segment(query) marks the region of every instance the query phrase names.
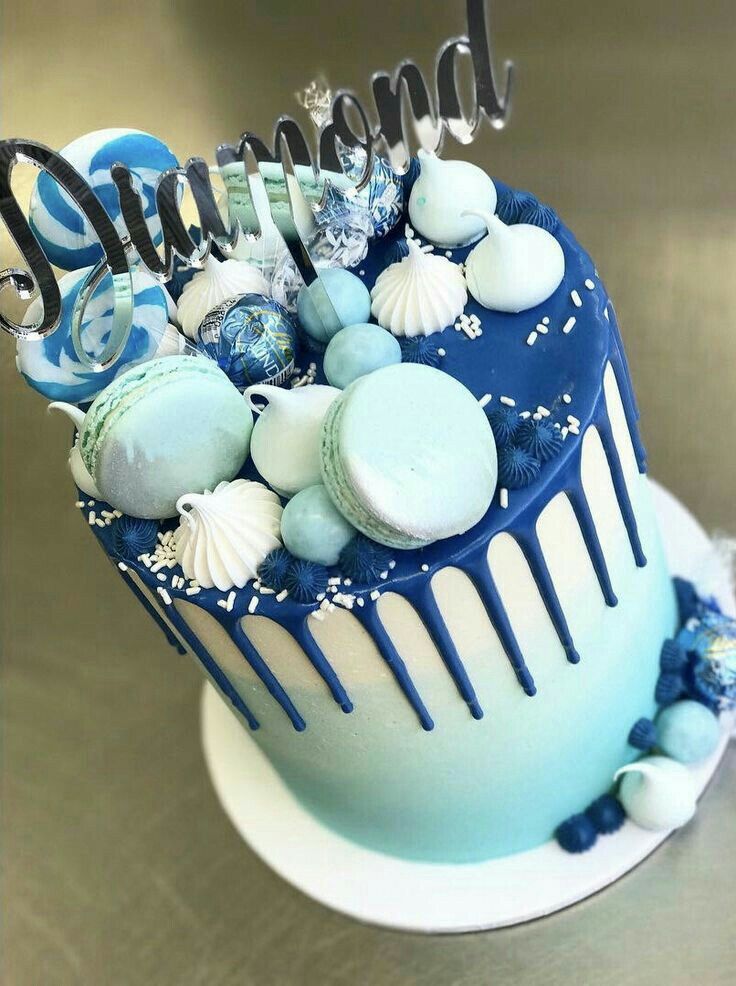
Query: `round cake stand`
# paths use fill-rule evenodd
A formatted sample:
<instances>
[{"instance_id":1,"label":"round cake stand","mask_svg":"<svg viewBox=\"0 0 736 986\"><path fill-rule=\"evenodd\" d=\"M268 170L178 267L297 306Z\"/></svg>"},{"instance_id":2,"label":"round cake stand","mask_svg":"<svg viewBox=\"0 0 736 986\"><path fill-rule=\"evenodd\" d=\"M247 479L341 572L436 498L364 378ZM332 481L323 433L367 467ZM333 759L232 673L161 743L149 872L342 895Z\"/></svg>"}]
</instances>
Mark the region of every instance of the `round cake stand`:
<instances>
[{"instance_id":1,"label":"round cake stand","mask_svg":"<svg viewBox=\"0 0 736 986\"><path fill-rule=\"evenodd\" d=\"M609 885L645 859L669 836L668 832L649 833L628 821L616 834L600 838L592 850L580 855L567 854L553 840L531 851L481 863L452 865L404 861L354 844L322 825L300 805L243 727L209 684L202 695L202 740L209 773L222 806L242 838L280 876L320 903L363 921L396 929L428 933L465 932L513 925L555 912L587 897ZM726 612L734 612L734 601L726 564L707 535L687 509L660 485L652 484L670 570L695 582L702 593L715 596ZM705 789L725 751L733 721L725 716L719 749L706 761L690 769L701 793Z\"/></svg>"}]
</instances>

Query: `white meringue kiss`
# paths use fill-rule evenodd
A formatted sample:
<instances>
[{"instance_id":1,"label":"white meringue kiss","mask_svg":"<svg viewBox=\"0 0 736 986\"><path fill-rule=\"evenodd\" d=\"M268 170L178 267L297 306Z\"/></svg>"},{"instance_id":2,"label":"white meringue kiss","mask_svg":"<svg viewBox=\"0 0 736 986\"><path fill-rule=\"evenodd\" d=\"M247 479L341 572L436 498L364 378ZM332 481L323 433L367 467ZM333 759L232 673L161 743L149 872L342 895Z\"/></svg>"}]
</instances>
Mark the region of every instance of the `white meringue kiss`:
<instances>
[{"instance_id":1,"label":"white meringue kiss","mask_svg":"<svg viewBox=\"0 0 736 986\"><path fill-rule=\"evenodd\" d=\"M411 337L436 333L451 325L464 310L468 296L464 278L459 266L446 258L424 250L412 239L408 239L409 254L400 261L391 265L380 274L371 292L372 303L371 310L380 325L397 336Z\"/></svg>"},{"instance_id":2,"label":"white meringue kiss","mask_svg":"<svg viewBox=\"0 0 736 986\"><path fill-rule=\"evenodd\" d=\"M220 261L210 255L205 262L205 266L184 287L177 308L177 319L184 333L191 339L195 339L199 328L208 312L227 299L249 293L255 293L270 296L270 285L264 276L253 266L245 261L232 259Z\"/></svg>"},{"instance_id":3,"label":"white meringue kiss","mask_svg":"<svg viewBox=\"0 0 736 986\"><path fill-rule=\"evenodd\" d=\"M196 580L204 588L216 588L225 591L234 587L241 588L250 580L256 577L259 566L270 552L281 545L280 528L282 509L278 496L261 483L243 479L218 484L213 493L187 494L179 498L176 506L181 516L180 525L175 534L176 557L187 578Z\"/></svg>"}]
</instances>

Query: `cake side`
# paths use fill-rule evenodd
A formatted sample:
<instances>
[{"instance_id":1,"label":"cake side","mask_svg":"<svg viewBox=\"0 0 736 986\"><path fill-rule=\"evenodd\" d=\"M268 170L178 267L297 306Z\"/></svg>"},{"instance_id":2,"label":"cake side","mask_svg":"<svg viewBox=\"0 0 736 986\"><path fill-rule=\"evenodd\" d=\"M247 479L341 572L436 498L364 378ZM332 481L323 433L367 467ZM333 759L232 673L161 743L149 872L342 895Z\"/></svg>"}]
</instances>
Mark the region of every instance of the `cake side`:
<instances>
[{"instance_id":1,"label":"cake side","mask_svg":"<svg viewBox=\"0 0 736 986\"><path fill-rule=\"evenodd\" d=\"M490 413L506 410L523 422L550 420L560 433L560 453L526 483L511 491L502 486L484 519L467 533L415 551L394 551L391 566L365 585L347 584L336 569L332 607L247 588L229 593L162 585L148 563L126 559L123 575L153 605L240 714L287 783L323 821L354 840L405 857L452 861L486 858L528 848L548 839L559 822L606 790L615 769L635 756L626 739L633 720L653 714L660 645L675 630L675 605L647 490L634 398L613 309L591 260L560 223L554 233L566 256L564 281L547 301L518 315L490 311L471 299L464 312L482 331L448 330L426 339L422 354L464 383ZM370 287L392 259L407 229L400 224L397 235L375 242L356 271ZM324 382L321 354L311 351L315 383ZM452 260L462 264L470 250L446 250ZM516 193L497 182L500 200L511 201ZM417 359L419 347L406 345L403 358ZM243 475L259 478L251 462ZM109 532L93 527L104 544Z\"/></svg>"}]
</instances>

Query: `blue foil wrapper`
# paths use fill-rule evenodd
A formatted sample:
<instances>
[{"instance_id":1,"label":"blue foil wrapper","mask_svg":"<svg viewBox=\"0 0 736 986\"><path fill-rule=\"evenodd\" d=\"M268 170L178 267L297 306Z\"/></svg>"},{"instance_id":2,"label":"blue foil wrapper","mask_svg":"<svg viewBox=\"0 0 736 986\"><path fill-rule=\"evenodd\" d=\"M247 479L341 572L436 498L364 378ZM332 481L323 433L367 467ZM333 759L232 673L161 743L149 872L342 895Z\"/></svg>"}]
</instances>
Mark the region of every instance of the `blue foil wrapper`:
<instances>
[{"instance_id":1,"label":"blue foil wrapper","mask_svg":"<svg viewBox=\"0 0 736 986\"><path fill-rule=\"evenodd\" d=\"M281 385L290 377L294 369L297 346L297 331L295 323L285 308L272 299L258 294L248 294L227 300L208 313L198 332L196 343L198 349L218 365L241 392L253 384L262 383Z\"/></svg>"}]
</instances>

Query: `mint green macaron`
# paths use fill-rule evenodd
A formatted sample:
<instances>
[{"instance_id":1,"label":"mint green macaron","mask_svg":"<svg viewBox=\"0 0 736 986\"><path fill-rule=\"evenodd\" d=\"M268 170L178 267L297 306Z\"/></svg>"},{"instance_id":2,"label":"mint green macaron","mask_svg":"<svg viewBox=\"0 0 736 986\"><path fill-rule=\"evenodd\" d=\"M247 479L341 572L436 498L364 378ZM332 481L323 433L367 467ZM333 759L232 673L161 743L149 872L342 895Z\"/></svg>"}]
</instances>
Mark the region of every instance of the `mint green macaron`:
<instances>
[{"instance_id":1,"label":"mint green macaron","mask_svg":"<svg viewBox=\"0 0 736 986\"><path fill-rule=\"evenodd\" d=\"M418 548L467 531L482 518L491 504L497 481L496 445L487 417L470 391L446 373L423 365L404 363L379 369L352 382L331 405L324 420L321 439L321 465L323 481L333 501L349 522L366 536L386 546L404 549Z\"/></svg>"},{"instance_id":2,"label":"mint green macaron","mask_svg":"<svg viewBox=\"0 0 736 986\"><path fill-rule=\"evenodd\" d=\"M218 366L204 357L172 356L154 360L124 372L99 394L85 416L80 437L80 454L101 495L114 507L132 516L159 520L176 515L176 502L182 494L202 492L236 476L248 455L253 417L247 402Z\"/></svg>"}]
</instances>

